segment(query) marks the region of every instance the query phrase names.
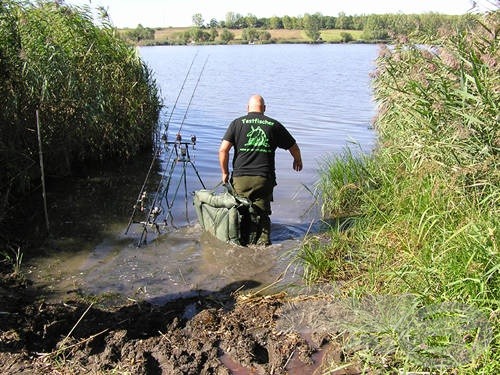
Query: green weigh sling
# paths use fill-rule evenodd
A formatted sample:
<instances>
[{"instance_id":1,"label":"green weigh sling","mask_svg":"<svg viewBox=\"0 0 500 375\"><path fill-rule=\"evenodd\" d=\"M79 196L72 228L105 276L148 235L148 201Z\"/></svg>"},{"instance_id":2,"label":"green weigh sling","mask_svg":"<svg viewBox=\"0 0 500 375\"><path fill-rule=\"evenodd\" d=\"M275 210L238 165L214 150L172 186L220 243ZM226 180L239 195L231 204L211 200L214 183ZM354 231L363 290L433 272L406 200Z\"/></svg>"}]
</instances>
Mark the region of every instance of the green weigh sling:
<instances>
[{"instance_id":1,"label":"green weigh sling","mask_svg":"<svg viewBox=\"0 0 500 375\"><path fill-rule=\"evenodd\" d=\"M225 185L226 191L222 193L216 194L214 190L199 190L194 192L193 202L199 222L202 228L213 235L220 240L225 242L244 246L254 242L259 236L259 227L258 229L259 218L256 214L251 202L248 198L239 197L235 195L230 185Z\"/></svg>"}]
</instances>

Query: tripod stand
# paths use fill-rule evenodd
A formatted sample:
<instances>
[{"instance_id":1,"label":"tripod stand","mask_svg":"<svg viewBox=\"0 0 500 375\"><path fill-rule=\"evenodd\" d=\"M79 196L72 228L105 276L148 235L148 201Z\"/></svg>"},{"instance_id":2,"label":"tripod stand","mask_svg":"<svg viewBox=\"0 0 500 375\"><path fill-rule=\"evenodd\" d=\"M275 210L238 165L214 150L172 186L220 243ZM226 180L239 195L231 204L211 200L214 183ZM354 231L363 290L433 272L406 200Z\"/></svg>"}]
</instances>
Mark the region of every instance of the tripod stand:
<instances>
[{"instance_id":1,"label":"tripod stand","mask_svg":"<svg viewBox=\"0 0 500 375\"><path fill-rule=\"evenodd\" d=\"M173 226L173 220L172 209L182 181L184 182L184 195L185 203L186 221L189 222L188 213L187 172L188 165L191 165L204 189L206 189L204 184L189 154L189 145L192 145L193 150L196 143L196 136L191 136L190 142L182 142L181 130L187 115L188 110L195 93L208 59L207 57L200 73L182 120L175 142L168 142L165 133L162 137L165 146L172 145L173 147L167 162L170 162L173 151L175 151L175 158L171 161L168 176L164 173L160 181L148 210L145 209L147 204L148 197L145 188L154 164L160 152L157 150L154 157L147 175L136 202L125 233L126 235L132 223L137 223L142 225L143 229L138 245L139 246L146 241L148 227L154 227L159 235L160 229L157 220L162 212L161 203L164 198L169 216ZM178 164L182 164L182 171L173 198L169 202L168 194L175 168ZM196 54L192 61L167 122L169 124L178 100L188 77L196 57ZM147 213L144 221L134 221L136 210ZM167 218L165 217L164 221L165 227L167 224ZM166 179L165 189L163 188Z\"/></svg>"},{"instance_id":2,"label":"tripod stand","mask_svg":"<svg viewBox=\"0 0 500 375\"><path fill-rule=\"evenodd\" d=\"M187 169L188 165L191 165L197 177L204 189L206 188L195 165L191 159L189 152L189 145L196 145L196 136L191 136L191 142L183 142L179 133L175 142L166 142L164 143L173 145L175 153L175 158L172 160L164 195L168 211L168 215L170 219L173 226L173 219L172 210L173 204L177 196L182 181L184 184L184 195L185 205L186 221L189 222L188 213L187 177ZM175 168L180 162L182 165L182 171L173 196L171 201L168 200L168 194L172 178Z\"/></svg>"},{"instance_id":3,"label":"tripod stand","mask_svg":"<svg viewBox=\"0 0 500 375\"><path fill-rule=\"evenodd\" d=\"M172 209L182 182L184 186L184 197L185 203L186 221L189 222L188 209L187 174L188 165L191 165L199 181L204 189L206 188L197 169L194 164L189 153L189 146L195 147L196 141L196 136L191 136L190 142L183 142L180 134L177 134L176 141L169 142L163 136L163 142L166 147L169 145L173 146L170 152L168 159L170 163L170 168L162 176L157 186L156 191L150 204L147 203L148 195L144 189L145 183L134 206L134 210L128 224L125 234L127 234L130 227L133 223L141 224L143 229L138 244L139 248L145 242L149 228L154 228L157 233L160 234L160 227L156 221L162 212L161 203L164 198L171 223L174 228ZM182 165L181 174L176 187L173 197L170 201L168 195L172 181L176 165ZM141 221L135 221L134 218L137 210L146 214L145 219ZM151 164L146 181L149 177L153 163ZM167 216L164 220L164 225L167 226ZM172 156L175 151L175 156L172 160ZM145 209L148 204L149 209Z\"/></svg>"}]
</instances>

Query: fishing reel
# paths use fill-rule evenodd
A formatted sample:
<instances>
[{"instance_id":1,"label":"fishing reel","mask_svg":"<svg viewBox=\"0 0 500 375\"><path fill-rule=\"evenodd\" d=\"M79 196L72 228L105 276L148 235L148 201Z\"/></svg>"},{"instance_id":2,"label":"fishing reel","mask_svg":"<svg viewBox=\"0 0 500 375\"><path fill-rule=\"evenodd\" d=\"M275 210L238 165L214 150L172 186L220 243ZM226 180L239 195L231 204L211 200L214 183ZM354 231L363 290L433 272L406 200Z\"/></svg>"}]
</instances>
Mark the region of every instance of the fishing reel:
<instances>
[{"instance_id":1,"label":"fishing reel","mask_svg":"<svg viewBox=\"0 0 500 375\"><path fill-rule=\"evenodd\" d=\"M197 142L197 138L195 134L190 136L190 140L189 142L183 141L183 137L182 137L181 133L177 133L175 139L175 141L169 141L167 135L163 134L161 138L164 144L167 145L183 145L187 146L191 145L194 150L195 147Z\"/></svg>"},{"instance_id":2,"label":"fishing reel","mask_svg":"<svg viewBox=\"0 0 500 375\"><path fill-rule=\"evenodd\" d=\"M190 140L190 142L182 142L182 136L179 132L176 136L176 143L184 144L188 145L189 144L193 146L193 149L196 144L197 139L195 135L191 135Z\"/></svg>"},{"instance_id":3,"label":"fishing reel","mask_svg":"<svg viewBox=\"0 0 500 375\"><path fill-rule=\"evenodd\" d=\"M189 160L190 156L189 155L189 147L190 145L194 151L195 149L197 139L195 135L191 135L191 136L189 141L183 141L183 137L182 137L181 133L177 133L174 141L169 141L166 134L162 134L162 140L166 146L173 145L175 152L177 156L177 160L180 160L180 158Z\"/></svg>"}]
</instances>

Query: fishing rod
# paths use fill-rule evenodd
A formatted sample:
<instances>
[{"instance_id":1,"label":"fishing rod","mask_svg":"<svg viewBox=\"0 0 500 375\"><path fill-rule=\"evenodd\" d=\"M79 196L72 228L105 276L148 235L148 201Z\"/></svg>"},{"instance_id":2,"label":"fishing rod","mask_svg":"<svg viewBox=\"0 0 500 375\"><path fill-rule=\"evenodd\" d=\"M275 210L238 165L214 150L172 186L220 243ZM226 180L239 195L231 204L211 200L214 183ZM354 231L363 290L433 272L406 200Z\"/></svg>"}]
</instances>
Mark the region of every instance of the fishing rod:
<instances>
[{"instance_id":1,"label":"fishing rod","mask_svg":"<svg viewBox=\"0 0 500 375\"><path fill-rule=\"evenodd\" d=\"M191 104L196 91L199 83L203 74L205 67L208 61L209 56L207 56L201 70L191 96L184 114L184 116L181 122L180 127L178 133L179 134L181 133L182 127L183 126L187 116L187 114Z\"/></svg>"},{"instance_id":2,"label":"fishing rod","mask_svg":"<svg viewBox=\"0 0 500 375\"><path fill-rule=\"evenodd\" d=\"M192 135L190 142L182 142L181 131L187 117L188 112L202 76L206 65L208 61L208 56L201 70L190 98L174 142L168 141L166 134L163 134L162 139L165 148L167 149L169 145L173 145L170 151L169 157L167 159L167 164L170 163L170 169L166 168L158 184L151 204L144 220L139 222L144 227L138 244L139 247L146 239L148 227L152 227L156 229L157 233L160 233L160 228L156 221L162 212L160 203L164 198L168 209L168 217L170 217L173 226L173 216L171 211L179 189L182 177L184 181L186 220L189 222L188 214L187 185L186 169L188 164L191 164L203 188L206 188L189 154L189 146L195 147L196 143L196 136ZM170 204L168 198L168 194L175 167L181 161L183 165L182 173L173 198ZM194 57L173 107L168 120L169 124L192 67L194 62ZM142 213L144 210L144 201L147 195L144 191L139 195L138 202L140 204ZM164 225L167 225L167 216L164 220ZM172 156L175 151L175 158L171 160ZM132 216L129 226L134 221ZM136 208L139 204L135 205L134 213ZM164 185L165 179L167 184Z\"/></svg>"},{"instance_id":3,"label":"fishing rod","mask_svg":"<svg viewBox=\"0 0 500 375\"><path fill-rule=\"evenodd\" d=\"M185 203L186 221L190 222L188 217L187 182L186 171L188 163L192 166L203 188L206 188L201 178L199 173L191 159L189 152L189 146L192 145L193 149L196 144L196 135L191 136L190 142L183 142L182 139L181 131L187 117L188 112L206 66L209 56L207 56L200 72L187 106L174 142L165 141L166 146L167 144L173 145L172 150L174 150L176 154L175 158L171 163L171 164L166 185L162 199L165 199L168 210L168 216L173 226L173 216L171 211L179 189L181 181L182 179L184 182L185 198ZM183 167L180 179L171 202L170 204L168 198L168 193L170 189L170 185L175 168L178 162L182 162Z\"/></svg>"},{"instance_id":4,"label":"fishing rod","mask_svg":"<svg viewBox=\"0 0 500 375\"><path fill-rule=\"evenodd\" d=\"M161 148L155 144L155 149L153 157L149 168L142 186L137 197L136 202L133 207L133 210L124 234L128 234L128 232L134 220L135 215L138 208L140 207L140 211L144 211L144 202L147 195L145 189L154 165L157 159L161 153ZM166 130L168 129L171 119L179 99L184 89L185 85L195 61L199 51L197 50L191 62L182 84L175 101L169 116L166 123ZM170 160L172 154L171 152L167 160Z\"/></svg>"},{"instance_id":5,"label":"fishing rod","mask_svg":"<svg viewBox=\"0 0 500 375\"><path fill-rule=\"evenodd\" d=\"M133 222L134 217L138 207L141 207L141 211L145 210L144 209L144 201L147 195L145 189L148 180L150 175L153 168L153 166L160 152L160 151L159 147L158 150L155 150L155 154L150 165L148 172L147 171L146 177L140 190L135 204L134 204L132 213L129 219L128 224L124 233L125 235L129 233L128 232Z\"/></svg>"},{"instance_id":6,"label":"fishing rod","mask_svg":"<svg viewBox=\"0 0 500 375\"><path fill-rule=\"evenodd\" d=\"M198 54L198 50L197 50L192 60L189 68L186 75L185 75L181 88L178 93L177 97L172 108L172 110L169 117L167 121L167 130L169 125L169 124L176 107L178 101L184 88L186 82L189 75L191 71L191 69Z\"/></svg>"},{"instance_id":7,"label":"fishing rod","mask_svg":"<svg viewBox=\"0 0 500 375\"><path fill-rule=\"evenodd\" d=\"M198 54L199 51L197 50L192 60L184 79L173 106L169 116L166 122L166 126L165 131L162 137L162 139L166 137L166 132L169 128L171 119L176 108L178 102L181 95L184 90L185 85ZM172 152L171 152L167 159L167 162L170 161L171 155L172 157Z\"/></svg>"}]
</instances>

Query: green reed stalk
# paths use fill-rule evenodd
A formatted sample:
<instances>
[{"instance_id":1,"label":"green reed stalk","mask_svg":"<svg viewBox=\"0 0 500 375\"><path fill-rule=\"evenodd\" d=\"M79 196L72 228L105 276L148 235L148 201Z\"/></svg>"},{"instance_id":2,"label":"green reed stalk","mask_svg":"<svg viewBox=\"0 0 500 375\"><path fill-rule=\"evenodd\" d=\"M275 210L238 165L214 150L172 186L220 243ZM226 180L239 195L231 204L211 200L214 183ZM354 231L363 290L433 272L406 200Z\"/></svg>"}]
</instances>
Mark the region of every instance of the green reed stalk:
<instances>
[{"instance_id":1,"label":"green reed stalk","mask_svg":"<svg viewBox=\"0 0 500 375\"><path fill-rule=\"evenodd\" d=\"M3 0L0 12L0 40L1 46L0 71L2 78L0 93L1 114L0 145L0 189L7 198L2 204L7 206L11 196L18 195L38 184L36 131L33 126L37 108L44 126L41 133L46 173L53 175L69 174L75 162L104 162L109 159L127 160L142 150L151 147L161 105L156 84L150 70L140 59L135 50L120 39L115 29L104 19L96 26L88 8L76 8L49 1L40 1L36 5L20 0Z\"/></svg>"}]
</instances>

